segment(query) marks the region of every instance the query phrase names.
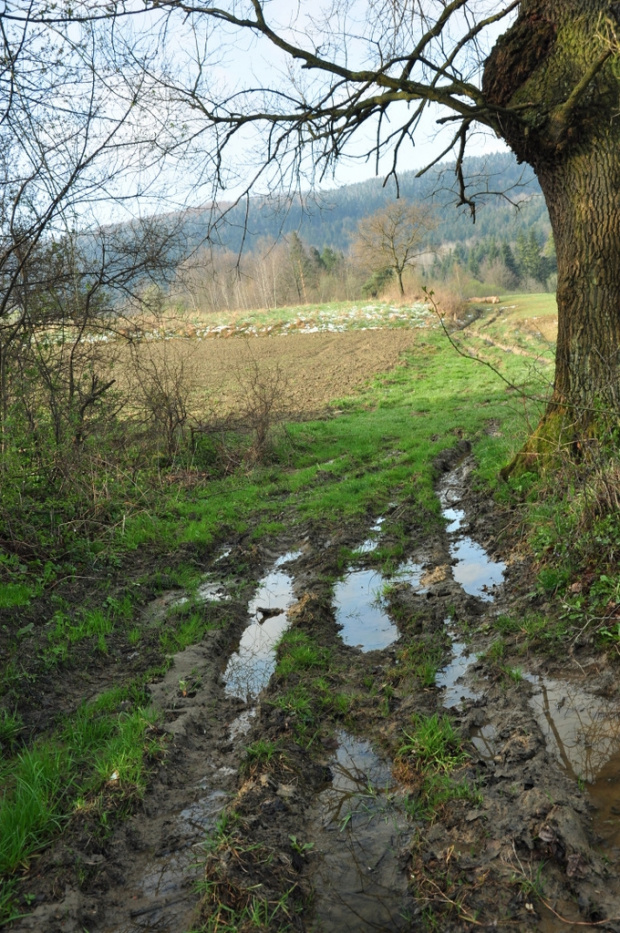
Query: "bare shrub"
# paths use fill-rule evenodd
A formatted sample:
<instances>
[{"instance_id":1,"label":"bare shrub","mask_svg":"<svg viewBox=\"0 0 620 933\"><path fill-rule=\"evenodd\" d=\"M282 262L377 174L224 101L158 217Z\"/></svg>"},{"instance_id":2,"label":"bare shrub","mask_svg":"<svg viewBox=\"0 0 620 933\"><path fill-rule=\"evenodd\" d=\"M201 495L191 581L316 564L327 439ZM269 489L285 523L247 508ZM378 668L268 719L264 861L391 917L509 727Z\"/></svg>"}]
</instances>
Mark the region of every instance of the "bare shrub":
<instances>
[{"instance_id":1,"label":"bare shrub","mask_svg":"<svg viewBox=\"0 0 620 933\"><path fill-rule=\"evenodd\" d=\"M492 261L484 260L480 268L480 275L482 282L487 283L488 287L505 292L510 292L514 291L518 288L519 284L518 276L506 266L504 262L500 259L496 259Z\"/></svg>"},{"instance_id":2,"label":"bare shrub","mask_svg":"<svg viewBox=\"0 0 620 933\"><path fill-rule=\"evenodd\" d=\"M467 310L467 304L461 292L451 288L439 286L433 289L433 296L436 309L448 322L456 324L464 320Z\"/></svg>"},{"instance_id":3,"label":"bare shrub","mask_svg":"<svg viewBox=\"0 0 620 933\"><path fill-rule=\"evenodd\" d=\"M242 429L249 432L251 437L250 445L245 453L245 459L253 464L264 462L272 448L275 430L283 421L290 408L288 401L289 395L288 380L279 364L265 369L254 356L248 343L248 360L243 368L239 367L236 376L240 392L239 406L237 412L238 421Z\"/></svg>"},{"instance_id":4,"label":"bare shrub","mask_svg":"<svg viewBox=\"0 0 620 933\"><path fill-rule=\"evenodd\" d=\"M177 452L186 432L191 410L191 400L196 388L196 376L191 360L191 351L187 341L139 341L132 342L130 351L131 365L129 378L131 403L136 412L138 420L145 426L157 445L162 446L167 456L173 458Z\"/></svg>"}]
</instances>

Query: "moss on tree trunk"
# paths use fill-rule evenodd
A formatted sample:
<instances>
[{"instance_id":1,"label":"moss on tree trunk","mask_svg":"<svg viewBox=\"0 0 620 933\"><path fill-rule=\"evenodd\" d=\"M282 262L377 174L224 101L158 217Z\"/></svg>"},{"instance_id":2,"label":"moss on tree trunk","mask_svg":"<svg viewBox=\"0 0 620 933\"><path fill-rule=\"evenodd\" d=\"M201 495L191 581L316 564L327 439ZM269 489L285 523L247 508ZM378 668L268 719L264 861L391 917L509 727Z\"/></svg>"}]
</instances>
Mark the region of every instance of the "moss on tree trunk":
<instances>
[{"instance_id":1,"label":"moss on tree trunk","mask_svg":"<svg viewBox=\"0 0 620 933\"><path fill-rule=\"evenodd\" d=\"M579 455L587 438L617 426L620 412L620 171L620 74L615 35L619 28L609 0L523 0L518 20L497 44L486 64L483 86L487 100L512 111L499 117L504 137L521 160L530 162L537 174L549 211L558 258L558 333L554 387L547 411L537 430L508 472L546 462L560 446Z\"/></svg>"}]
</instances>

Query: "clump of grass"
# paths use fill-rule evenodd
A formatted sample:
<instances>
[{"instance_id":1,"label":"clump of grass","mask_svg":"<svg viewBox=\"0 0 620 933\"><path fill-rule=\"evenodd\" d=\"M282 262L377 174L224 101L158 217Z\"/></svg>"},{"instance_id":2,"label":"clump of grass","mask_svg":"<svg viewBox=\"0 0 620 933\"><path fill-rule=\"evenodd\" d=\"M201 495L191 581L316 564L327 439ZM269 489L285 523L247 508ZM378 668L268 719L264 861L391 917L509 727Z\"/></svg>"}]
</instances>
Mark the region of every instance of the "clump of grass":
<instances>
[{"instance_id":1,"label":"clump of grass","mask_svg":"<svg viewBox=\"0 0 620 933\"><path fill-rule=\"evenodd\" d=\"M353 700L349 694L335 691L323 676L304 683L296 684L279 695L273 702L276 707L285 711L291 717L296 740L308 748L320 728L329 727L330 719L344 719L350 711Z\"/></svg>"},{"instance_id":2,"label":"clump of grass","mask_svg":"<svg viewBox=\"0 0 620 933\"><path fill-rule=\"evenodd\" d=\"M280 750L279 743L266 739L258 739L253 743L246 747L244 760L241 765L241 770L247 774L251 774L257 770L261 770L272 761Z\"/></svg>"},{"instance_id":3,"label":"clump of grass","mask_svg":"<svg viewBox=\"0 0 620 933\"><path fill-rule=\"evenodd\" d=\"M28 605L33 595L33 591L32 587L26 584L12 583L0 583L0 609L4 609Z\"/></svg>"},{"instance_id":4,"label":"clump of grass","mask_svg":"<svg viewBox=\"0 0 620 933\"><path fill-rule=\"evenodd\" d=\"M204 933L232 933L244 931L259 933L273 933L291 931L293 915L303 909L302 894L292 860L275 875L271 874L268 893L264 887L264 868L274 862L277 853L263 844L258 844L250 840L248 827L234 810L224 810L220 816L213 831L209 835L205 844L206 861L204 876L197 886L202 898L200 909L200 930ZM302 844L293 836L289 836L290 854L300 851L304 853L311 848L311 844Z\"/></svg>"},{"instance_id":5,"label":"clump of grass","mask_svg":"<svg viewBox=\"0 0 620 933\"><path fill-rule=\"evenodd\" d=\"M415 714L412 718L412 727L408 730L403 730L403 738L398 749L398 758L407 760L412 763L414 768L419 771L429 771L433 773L449 773L462 764L466 760L461 741L450 719L445 715L434 714L430 716Z\"/></svg>"},{"instance_id":6,"label":"clump of grass","mask_svg":"<svg viewBox=\"0 0 620 933\"><path fill-rule=\"evenodd\" d=\"M533 612L527 612L522 615L516 616L504 614L497 617L493 623L493 628L503 637L514 637L515 643L520 650L526 650L534 646L552 647L564 638L567 633L569 627L565 619L551 618L541 613Z\"/></svg>"},{"instance_id":7,"label":"clump of grass","mask_svg":"<svg viewBox=\"0 0 620 933\"><path fill-rule=\"evenodd\" d=\"M278 649L279 657L276 669L278 675L285 677L295 672L307 671L313 668L328 668L331 653L328 648L320 646L306 633L298 629L292 629L285 633L279 643Z\"/></svg>"},{"instance_id":8,"label":"clump of grass","mask_svg":"<svg viewBox=\"0 0 620 933\"><path fill-rule=\"evenodd\" d=\"M442 665L444 654L443 635L434 633L427 636L420 636L398 651L398 666L391 670L390 676L399 680L409 675L413 675L423 687L429 687L435 684L436 676Z\"/></svg>"},{"instance_id":9,"label":"clump of grass","mask_svg":"<svg viewBox=\"0 0 620 933\"><path fill-rule=\"evenodd\" d=\"M405 808L413 819L433 820L449 802L457 800L465 800L473 804L480 802L480 794L467 778L455 779L454 775L468 760L462 742L449 718L445 715L434 714L430 716L415 714L412 718L412 728L403 731L402 738L397 752L396 771L401 780L413 785L415 789L409 797Z\"/></svg>"},{"instance_id":10,"label":"clump of grass","mask_svg":"<svg viewBox=\"0 0 620 933\"><path fill-rule=\"evenodd\" d=\"M191 645L196 644L202 640L207 632L213 629L216 624L207 607L193 608L189 603L187 608L184 606L168 616L165 623L165 628L160 635L160 647L165 654L174 654Z\"/></svg>"},{"instance_id":11,"label":"clump of grass","mask_svg":"<svg viewBox=\"0 0 620 933\"><path fill-rule=\"evenodd\" d=\"M2 706L0 709L0 746L11 751L16 743L23 726L23 722L21 716L16 712L12 712Z\"/></svg>"},{"instance_id":12,"label":"clump of grass","mask_svg":"<svg viewBox=\"0 0 620 933\"><path fill-rule=\"evenodd\" d=\"M405 809L410 818L417 820L431 821L437 818L443 807L454 801L465 801L472 806L481 806L483 799L482 794L472 782L464 777L456 782L450 775L431 773L424 777L417 794L409 795L405 802Z\"/></svg>"}]
</instances>

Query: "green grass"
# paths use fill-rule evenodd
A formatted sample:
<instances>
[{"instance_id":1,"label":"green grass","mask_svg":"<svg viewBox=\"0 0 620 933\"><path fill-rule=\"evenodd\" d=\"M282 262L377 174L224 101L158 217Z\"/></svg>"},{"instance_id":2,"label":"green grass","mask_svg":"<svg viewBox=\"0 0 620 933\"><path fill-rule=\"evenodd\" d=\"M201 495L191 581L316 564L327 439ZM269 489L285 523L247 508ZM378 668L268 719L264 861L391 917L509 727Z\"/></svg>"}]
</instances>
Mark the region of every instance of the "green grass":
<instances>
[{"instance_id":1,"label":"green grass","mask_svg":"<svg viewBox=\"0 0 620 933\"><path fill-rule=\"evenodd\" d=\"M514 319L530 319L533 317L552 317L557 316L557 305L555 293L512 293L501 296L501 305L516 305L515 309L511 311L510 317Z\"/></svg>"},{"instance_id":2,"label":"green grass","mask_svg":"<svg viewBox=\"0 0 620 933\"><path fill-rule=\"evenodd\" d=\"M467 802L470 806L479 806L482 802L482 794L466 777L456 781L450 774L430 773L423 776L416 794L411 794L405 801L405 810L410 818L416 820L433 821L440 816L442 808L454 801L462 800Z\"/></svg>"},{"instance_id":3,"label":"green grass","mask_svg":"<svg viewBox=\"0 0 620 933\"><path fill-rule=\"evenodd\" d=\"M207 606L195 607L188 603L167 614L164 624L165 628L160 635L160 647L165 654L170 655L182 650L192 644L196 644L202 640L207 632L225 623L227 616L221 614L216 622L214 611Z\"/></svg>"},{"instance_id":4,"label":"green grass","mask_svg":"<svg viewBox=\"0 0 620 933\"><path fill-rule=\"evenodd\" d=\"M0 609L3 609L28 605L33 595L32 588L26 584L10 583L0 584Z\"/></svg>"},{"instance_id":5,"label":"green grass","mask_svg":"<svg viewBox=\"0 0 620 933\"><path fill-rule=\"evenodd\" d=\"M252 328L262 331L269 327L271 332L294 332L306 324L314 324L320 327L341 326L348 330L371 326L398 327L408 326L411 319L417 320L426 316L421 304L414 302L399 302L398 309L393 303L377 299L363 299L356 302L345 301L339 302L312 303L304 306L279 307L274 309L250 311L216 312L207 316L183 313L183 322L195 324L199 334L202 328L228 325L239 335L252 335Z\"/></svg>"},{"instance_id":6,"label":"green grass","mask_svg":"<svg viewBox=\"0 0 620 933\"><path fill-rule=\"evenodd\" d=\"M329 649L320 646L304 631L294 629L286 632L280 641L278 650L279 656L275 672L284 678L294 672L305 671L315 668L325 668L329 665L330 655Z\"/></svg>"},{"instance_id":7,"label":"green grass","mask_svg":"<svg viewBox=\"0 0 620 933\"><path fill-rule=\"evenodd\" d=\"M23 725L22 719L19 713L15 711L12 712L3 707L0 710L0 750L11 750L15 744L20 733Z\"/></svg>"},{"instance_id":8,"label":"green grass","mask_svg":"<svg viewBox=\"0 0 620 933\"><path fill-rule=\"evenodd\" d=\"M131 550L152 543L171 551L183 545L209 547L224 534L247 532L252 517L252 539L275 534L283 528L280 516L283 496L295 501L296 516L322 519L328 514L336 520L382 511L393 496L413 497L428 521L439 515L433 488L432 458L442 449L455 444L460 436L476 439L482 479L495 478L499 469L523 442L528 417L536 421L535 405L518 403L503 381L488 368L457 355L440 333L429 330L420 332L417 345L392 372L374 379L354 397L333 402L333 418L287 425L286 443L270 465L210 480L207 485L176 491L174 487L163 490L156 510L129 516L116 546ZM471 341L509 379L534 390L540 387L523 359ZM501 423L501 437L488 437L483 430L491 418Z\"/></svg>"},{"instance_id":9,"label":"green grass","mask_svg":"<svg viewBox=\"0 0 620 933\"><path fill-rule=\"evenodd\" d=\"M422 687L429 687L434 685L437 672L441 669L445 654L444 637L443 633L439 634L433 633L417 637L405 646L399 649L397 654L398 666L391 669L390 674L395 682L411 674L418 679Z\"/></svg>"},{"instance_id":10,"label":"green grass","mask_svg":"<svg viewBox=\"0 0 620 933\"><path fill-rule=\"evenodd\" d=\"M461 741L450 720L446 715L434 714L430 716L415 714L412 718L412 727L408 730L403 730L403 736L397 752L399 758L410 760L417 770L435 773L449 773L462 764L466 760Z\"/></svg>"},{"instance_id":11,"label":"green grass","mask_svg":"<svg viewBox=\"0 0 620 933\"><path fill-rule=\"evenodd\" d=\"M408 782L416 785L415 791L407 797L406 810L412 819L430 821L436 819L446 805L454 801L465 800L471 805L481 804L481 794L466 777L457 778L457 773L467 760L462 741L447 716L436 714L429 716L415 714L412 718L412 728L403 731L396 759L397 773Z\"/></svg>"},{"instance_id":12,"label":"green grass","mask_svg":"<svg viewBox=\"0 0 620 933\"><path fill-rule=\"evenodd\" d=\"M72 646L91 638L101 653L107 654L106 637L120 627L127 628L133 618L135 607L132 595L127 594L120 599L106 597L101 607L79 609L73 613L64 608L56 611L50 622L45 656L49 664L68 660Z\"/></svg>"},{"instance_id":13,"label":"green grass","mask_svg":"<svg viewBox=\"0 0 620 933\"><path fill-rule=\"evenodd\" d=\"M79 811L87 809L105 824L109 807L118 808L120 800L127 802L144 792L147 778L145 759L161 750L161 741L152 730L155 714L139 707L132 712L118 712L118 705L128 694L127 690L115 688L89 704L83 704L70 719L54 733L37 741L11 758L4 758L0 765L0 782L3 792L0 802L0 874L10 885L13 874L21 867L26 866L34 854L50 842ZM0 924L6 922L14 909L9 898L0 914ZM114 803L105 800L113 792Z\"/></svg>"},{"instance_id":14,"label":"green grass","mask_svg":"<svg viewBox=\"0 0 620 933\"><path fill-rule=\"evenodd\" d=\"M265 739L258 739L246 748L245 752L245 756L241 766L241 770L246 773L251 773L255 768L265 766L271 762L279 751L279 746L277 742L272 741Z\"/></svg>"},{"instance_id":15,"label":"green grass","mask_svg":"<svg viewBox=\"0 0 620 933\"><path fill-rule=\"evenodd\" d=\"M517 616L502 614L492 621L493 627L502 637L513 637L518 650L527 650L534 647L546 647L550 649L559 644L566 635L569 628L565 620L557 618L551 618L541 613L533 612L526 612Z\"/></svg>"}]
</instances>

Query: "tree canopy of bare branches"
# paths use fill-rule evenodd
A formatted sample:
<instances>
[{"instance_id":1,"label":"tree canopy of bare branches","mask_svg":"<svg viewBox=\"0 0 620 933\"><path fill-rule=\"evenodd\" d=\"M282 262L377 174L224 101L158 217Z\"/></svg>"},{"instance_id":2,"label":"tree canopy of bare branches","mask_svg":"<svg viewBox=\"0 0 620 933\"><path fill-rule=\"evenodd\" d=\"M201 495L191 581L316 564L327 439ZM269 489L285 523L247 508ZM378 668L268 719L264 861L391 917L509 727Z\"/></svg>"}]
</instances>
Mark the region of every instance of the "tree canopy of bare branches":
<instances>
[{"instance_id":1,"label":"tree canopy of bare branches","mask_svg":"<svg viewBox=\"0 0 620 933\"><path fill-rule=\"evenodd\" d=\"M354 243L354 252L360 261L372 270L389 269L396 273L400 294L404 296L403 274L407 268L413 266L413 260L424 251L425 237L434 224L428 208L398 199L360 222L356 239Z\"/></svg>"}]
</instances>

